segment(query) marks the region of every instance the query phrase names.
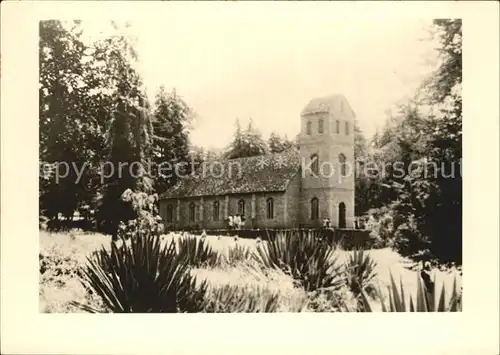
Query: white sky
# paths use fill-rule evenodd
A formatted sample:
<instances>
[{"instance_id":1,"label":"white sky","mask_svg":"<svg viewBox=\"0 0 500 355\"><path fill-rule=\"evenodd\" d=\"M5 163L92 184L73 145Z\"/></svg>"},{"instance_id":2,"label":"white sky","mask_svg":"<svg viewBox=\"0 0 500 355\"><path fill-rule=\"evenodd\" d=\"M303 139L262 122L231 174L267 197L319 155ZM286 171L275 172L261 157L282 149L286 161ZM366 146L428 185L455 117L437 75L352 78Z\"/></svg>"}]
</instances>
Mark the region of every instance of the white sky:
<instances>
[{"instance_id":1,"label":"white sky","mask_svg":"<svg viewBox=\"0 0 500 355\"><path fill-rule=\"evenodd\" d=\"M367 137L372 135L378 127L382 126L388 109L402 99L411 95L431 68L428 63L433 53L427 30L430 21L412 21L407 18L399 20L344 20L328 16L322 8L309 7L307 15L290 7L279 13L269 11L256 13L243 8L225 6L225 11L214 10L195 15L186 8L161 16L130 20L133 26L131 31L137 38L137 48L140 58L140 68L150 96L162 84L169 90L175 88L197 115L191 138L195 144L207 147L224 147L229 143L234 132L234 121L237 116L244 126L250 116L266 138L272 130L294 139L299 130L300 112L311 98L337 93L344 94L356 113L359 124Z\"/></svg>"}]
</instances>

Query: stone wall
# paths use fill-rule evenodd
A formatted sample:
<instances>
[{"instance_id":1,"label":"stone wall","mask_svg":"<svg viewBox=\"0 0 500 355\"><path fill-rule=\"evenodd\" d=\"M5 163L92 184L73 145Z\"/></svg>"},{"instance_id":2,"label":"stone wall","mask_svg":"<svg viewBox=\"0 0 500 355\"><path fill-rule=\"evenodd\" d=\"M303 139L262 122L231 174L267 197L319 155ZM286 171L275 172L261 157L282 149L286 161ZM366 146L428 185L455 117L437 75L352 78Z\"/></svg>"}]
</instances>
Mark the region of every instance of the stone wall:
<instances>
[{"instance_id":1,"label":"stone wall","mask_svg":"<svg viewBox=\"0 0 500 355\"><path fill-rule=\"evenodd\" d=\"M262 194L256 194L256 215L254 220L251 226L253 228L283 228L285 225L285 193L264 193ZM273 219L267 219L267 202L268 198L273 198L274 208L274 214Z\"/></svg>"},{"instance_id":2,"label":"stone wall","mask_svg":"<svg viewBox=\"0 0 500 355\"><path fill-rule=\"evenodd\" d=\"M331 203L332 211L330 219L333 227L339 227L339 206L342 201L345 205L346 209L346 228L355 228L355 224L354 222L355 218L354 211L354 203L355 205L354 196L354 191L350 189L343 189L337 188L331 190L331 195L330 199Z\"/></svg>"},{"instance_id":3,"label":"stone wall","mask_svg":"<svg viewBox=\"0 0 500 355\"><path fill-rule=\"evenodd\" d=\"M244 228L293 228L304 227L313 228L320 227L324 218L329 217L333 227L339 227L339 205L342 201L346 207L346 228L354 228L354 193L351 189L329 188L315 188L303 189L301 185L301 176L298 174L290 183L286 193L261 193L211 197L164 200L160 201L160 214L167 229L197 228L216 229L227 228L227 216L238 214L238 201L245 200L245 215L246 219ZM311 220L311 200L314 197L318 198L319 206L319 215L317 220ZM196 216L196 221L189 221L189 202L194 202L201 216ZM267 219L267 200L270 196L274 201L274 219ZM167 204L172 204L174 221L167 224ZM219 220L214 220L214 201L219 201ZM252 199L255 204L254 216L252 212ZM226 214L226 200L228 204L228 209ZM181 207L177 214L177 206Z\"/></svg>"},{"instance_id":4,"label":"stone wall","mask_svg":"<svg viewBox=\"0 0 500 355\"><path fill-rule=\"evenodd\" d=\"M298 228L300 224L301 199L301 195L302 183L300 170L295 177L291 180L288 186L287 190L285 194L285 199L286 213L284 214L285 218L283 225L287 228Z\"/></svg>"},{"instance_id":5,"label":"stone wall","mask_svg":"<svg viewBox=\"0 0 500 355\"><path fill-rule=\"evenodd\" d=\"M311 228L321 227L323 218L330 217L330 208L331 188L317 188L315 189L303 189L301 194L300 201L300 225L304 227ZM319 215L317 220L311 220L311 201L315 196L318 200L319 205L318 212L319 210Z\"/></svg>"},{"instance_id":6,"label":"stone wall","mask_svg":"<svg viewBox=\"0 0 500 355\"><path fill-rule=\"evenodd\" d=\"M227 216L239 213L238 208L238 202L242 200L245 202L245 216L246 220L243 228L282 228L293 226L296 222L296 216L298 212L299 181L295 180L292 184L288 194L279 192L274 193L237 194L226 196L219 196L160 200L160 214L167 230L184 229L220 229L227 228ZM268 198L273 198L274 204L274 219L267 219L267 202ZM195 205L198 212L194 221L189 221L189 205L192 201ZM167 207L169 204L173 206L174 212L174 219L171 223L167 222ZM214 201L219 201L219 220L214 220ZM252 209L252 203L256 205Z\"/></svg>"}]
</instances>

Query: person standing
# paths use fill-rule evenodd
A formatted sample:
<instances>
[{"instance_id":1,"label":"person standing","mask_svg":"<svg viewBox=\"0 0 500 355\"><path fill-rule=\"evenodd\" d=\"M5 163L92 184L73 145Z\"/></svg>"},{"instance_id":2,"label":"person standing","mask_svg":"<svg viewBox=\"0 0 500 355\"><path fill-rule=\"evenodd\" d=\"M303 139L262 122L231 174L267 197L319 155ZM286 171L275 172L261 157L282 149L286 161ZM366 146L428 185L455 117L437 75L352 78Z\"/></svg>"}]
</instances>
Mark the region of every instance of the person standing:
<instances>
[{"instance_id":1,"label":"person standing","mask_svg":"<svg viewBox=\"0 0 500 355\"><path fill-rule=\"evenodd\" d=\"M236 214L234 221L235 227L235 228L239 230L240 229L241 219L239 215L240 214Z\"/></svg>"},{"instance_id":2,"label":"person standing","mask_svg":"<svg viewBox=\"0 0 500 355\"><path fill-rule=\"evenodd\" d=\"M234 225L234 223L233 216L231 215L229 215L228 220L229 229L232 230Z\"/></svg>"}]
</instances>

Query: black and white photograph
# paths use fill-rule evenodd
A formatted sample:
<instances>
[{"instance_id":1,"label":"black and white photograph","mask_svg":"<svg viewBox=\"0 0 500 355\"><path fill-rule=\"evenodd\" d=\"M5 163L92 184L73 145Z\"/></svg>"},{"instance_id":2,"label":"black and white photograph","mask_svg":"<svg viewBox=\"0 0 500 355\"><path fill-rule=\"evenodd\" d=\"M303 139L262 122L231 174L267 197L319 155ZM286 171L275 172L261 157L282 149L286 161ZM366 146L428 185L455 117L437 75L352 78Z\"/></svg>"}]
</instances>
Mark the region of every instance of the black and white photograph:
<instances>
[{"instance_id":1,"label":"black and white photograph","mask_svg":"<svg viewBox=\"0 0 500 355\"><path fill-rule=\"evenodd\" d=\"M264 15L257 21L239 13L233 18L208 17L195 28L143 18L127 20L69 19L42 20L39 24L39 147L40 313L182 313L301 312L462 312L462 19L452 18L405 21L308 21L298 18L294 21Z\"/></svg>"},{"instance_id":2,"label":"black and white photograph","mask_svg":"<svg viewBox=\"0 0 500 355\"><path fill-rule=\"evenodd\" d=\"M468 355L498 353L499 171L499 40L498 5L486 2L242 1L178 2L174 1L2 2L0 35L1 141L0 353L13 354L253 354L258 353L317 354L343 353Z\"/></svg>"}]
</instances>

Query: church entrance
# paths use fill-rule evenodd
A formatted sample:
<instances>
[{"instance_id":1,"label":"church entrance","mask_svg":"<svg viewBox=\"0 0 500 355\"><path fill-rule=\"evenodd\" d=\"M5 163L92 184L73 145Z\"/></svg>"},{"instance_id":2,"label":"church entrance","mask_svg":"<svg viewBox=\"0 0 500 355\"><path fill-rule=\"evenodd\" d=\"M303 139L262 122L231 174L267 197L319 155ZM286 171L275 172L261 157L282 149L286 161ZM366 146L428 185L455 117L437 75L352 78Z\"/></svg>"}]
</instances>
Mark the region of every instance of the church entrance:
<instances>
[{"instance_id":1,"label":"church entrance","mask_svg":"<svg viewBox=\"0 0 500 355\"><path fill-rule=\"evenodd\" d=\"M345 203L341 202L339 205L338 210L338 227L341 228L346 228L346 208Z\"/></svg>"}]
</instances>

